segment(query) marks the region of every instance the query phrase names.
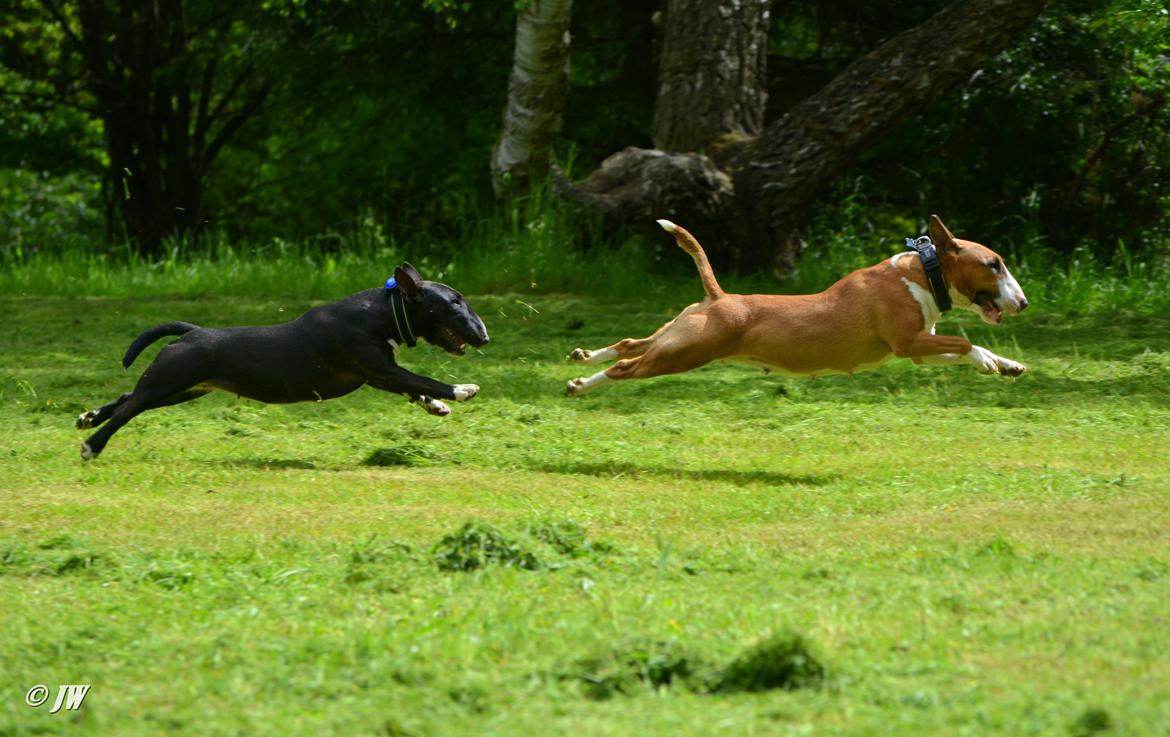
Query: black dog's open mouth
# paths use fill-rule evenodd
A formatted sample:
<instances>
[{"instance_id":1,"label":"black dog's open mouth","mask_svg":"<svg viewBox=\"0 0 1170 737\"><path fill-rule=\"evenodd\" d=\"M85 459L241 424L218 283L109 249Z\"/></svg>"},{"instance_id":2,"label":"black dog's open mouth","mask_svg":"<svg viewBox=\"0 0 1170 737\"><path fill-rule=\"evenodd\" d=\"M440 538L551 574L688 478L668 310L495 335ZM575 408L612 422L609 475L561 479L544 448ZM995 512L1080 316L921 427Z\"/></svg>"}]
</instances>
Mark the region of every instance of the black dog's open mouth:
<instances>
[{"instance_id":1,"label":"black dog's open mouth","mask_svg":"<svg viewBox=\"0 0 1170 737\"><path fill-rule=\"evenodd\" d=\"M445 345L443 346L446 351L454 355L464 355L465 351L465 342L455 331L448 327L444 327L440 329L439 334Z\"/></svg>"}]
</instances>

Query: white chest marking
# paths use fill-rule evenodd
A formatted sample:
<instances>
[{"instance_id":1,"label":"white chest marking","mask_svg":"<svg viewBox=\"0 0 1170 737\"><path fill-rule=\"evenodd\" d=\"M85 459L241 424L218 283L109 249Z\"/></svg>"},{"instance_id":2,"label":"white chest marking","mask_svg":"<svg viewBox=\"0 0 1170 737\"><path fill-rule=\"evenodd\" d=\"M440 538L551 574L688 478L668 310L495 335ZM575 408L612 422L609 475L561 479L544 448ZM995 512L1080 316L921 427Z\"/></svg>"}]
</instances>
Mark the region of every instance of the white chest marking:
<instances>
[{"instance_id":1,"label":"white chest marking","mask_svg":"<svg viewBox=\"0 0 1170 737\"><path fill-rule=\"evenodd\" d=\"M924 329L933 335L936 324L941 317L941 313L933 296L930 292L906 277L902 277L902 281L907 287L914 299L919 303L924 319Z\"/></svg>"}]
</instances>

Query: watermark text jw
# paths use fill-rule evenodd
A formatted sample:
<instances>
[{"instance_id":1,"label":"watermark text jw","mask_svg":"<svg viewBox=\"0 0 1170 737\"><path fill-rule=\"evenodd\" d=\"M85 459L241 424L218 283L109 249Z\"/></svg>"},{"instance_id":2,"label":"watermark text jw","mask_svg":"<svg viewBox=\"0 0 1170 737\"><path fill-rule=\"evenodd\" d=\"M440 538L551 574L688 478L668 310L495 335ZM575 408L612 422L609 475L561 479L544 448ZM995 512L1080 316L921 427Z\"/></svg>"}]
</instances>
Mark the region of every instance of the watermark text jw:
<instances>
[{"instance_id":1,"label":"watermark text jw","mask_svg":"<svg viewBox=\"0 0 1170 737\"><path fill-rule=\"evenodd\" d=\"M87 684L60 684L58 688L56 699L49 713L54 714L60 711L63 707L67 710L76 710L81 707L91 686ZM37 709L48 701L50 691L48 687L42 684L38 684L29 689L26 695L26 704Z\"/></svg>"}]
</instances>

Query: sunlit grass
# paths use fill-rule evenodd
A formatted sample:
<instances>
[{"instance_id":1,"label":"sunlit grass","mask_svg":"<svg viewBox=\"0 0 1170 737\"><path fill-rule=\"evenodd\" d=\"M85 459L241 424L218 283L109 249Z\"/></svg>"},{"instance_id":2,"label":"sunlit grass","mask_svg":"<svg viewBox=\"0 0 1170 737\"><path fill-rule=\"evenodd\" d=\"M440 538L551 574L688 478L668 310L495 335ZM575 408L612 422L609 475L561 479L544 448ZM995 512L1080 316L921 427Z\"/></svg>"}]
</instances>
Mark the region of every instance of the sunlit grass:
<instances>
[{"instance_id":1,"label":"sunlit grass","mask_svg":"<svg viewBox=\"0 0 1170 737\"><path fill-rule=\"evenodd\" d=\"M145 414L117 433L100 460L83 465L73 417L129 388L157 346L129 373L117 365L123 349L143 327L172 318L210 325L276 322L297 314L313 301L295 288L290 298L9 297L0 300L0 458L0 683L0 734L717 734L1064 734L1098 710L1127 735L1156 735L1170 721L1168 499L1170 323L1160 317L1024 315L995 330L961 317L941 325L1030 365L1019 381L979 376L969 369L893 366L856 376L789 382L729 364L645 382L613 385L580 400L563 397L564 382L581 370L562 361L569 349L648 333L681 306L667 293L636 300L532 294L472 296L494 337L488 348L458 360L423 345L402 356L412 371L482 385L483 393L442 420L374 389L322 404L267 406L220 395ZM616 654L682 652L717 671L768 638L788 632L804 636L825 666L823 685L751 694L715 694L681 681L658 691L635 675L623 692L598 701L580 669ZM431 548L469 520L489 525L540 560L536 571L493 563L469 572L444 571ZM24 706L23 694L37 683L92 683L82 710L54 715ZM539 536L549 523L585 535L577 553Z\"/></svg>"}]
</instances>

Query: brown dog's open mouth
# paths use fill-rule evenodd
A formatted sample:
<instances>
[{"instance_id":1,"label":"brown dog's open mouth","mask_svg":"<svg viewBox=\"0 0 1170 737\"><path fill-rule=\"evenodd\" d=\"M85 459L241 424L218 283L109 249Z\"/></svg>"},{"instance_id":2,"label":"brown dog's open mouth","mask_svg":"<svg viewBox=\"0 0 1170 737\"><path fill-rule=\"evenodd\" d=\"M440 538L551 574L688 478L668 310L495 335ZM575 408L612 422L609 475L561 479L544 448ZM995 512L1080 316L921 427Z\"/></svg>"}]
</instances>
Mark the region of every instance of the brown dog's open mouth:
<instances>
[{"instance_id":1,"label":"brown dog's open mouth","mask_svg":"<svg viewBox=\"0 0 1170 737\"><path fill-rule=\"evenodd\" d=\"M996 306L994 302L987 302L978 304L981 316L986 323L993 324L998 324L1002 321L1003 313L1001 309Z\"/></svg>"},{"instance_id":2,"label":"brown dog's open mouth","mask_svg":"<svg viewBox=\"0 0 1170 737\"><path fill-rule=\"evenodd\" d=\"M450 353L456 355L464 355L465 351L465 343L462 338L449 327L444 327L440 329L440 335L446 345L443 347Z\"/></svg>"},{"instance_id":3,"label":"brown dog's open mouth","mask_svg":"<svg viewBox=\"0 0 1170 737\"><path fill-rule=\"evenodd\" d=\"M1003 316L1003 311L996 303L995 296L987 293L980 293L975 295L973 302L979 308L981 317L985 322L995 325L1001 323Z\"/></svg>"}]
</instances>

